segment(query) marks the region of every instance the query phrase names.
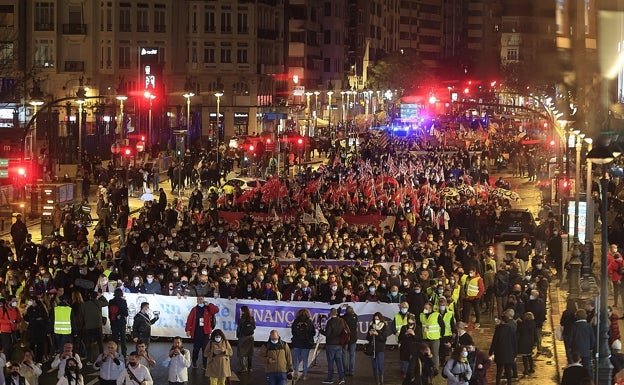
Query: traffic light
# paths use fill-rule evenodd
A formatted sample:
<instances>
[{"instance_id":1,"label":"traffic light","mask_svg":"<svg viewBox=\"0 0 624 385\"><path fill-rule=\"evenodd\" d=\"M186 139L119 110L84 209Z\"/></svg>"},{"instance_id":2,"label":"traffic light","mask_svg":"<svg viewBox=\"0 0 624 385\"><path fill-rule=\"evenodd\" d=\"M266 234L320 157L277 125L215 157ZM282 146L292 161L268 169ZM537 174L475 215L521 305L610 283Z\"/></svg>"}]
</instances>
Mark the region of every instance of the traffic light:
<instances>
[{"instance_id":1,"label":"traffic light","mask_svg":"<svg viewBox=\"0 0 624 385\"><path fill-rule=\"evenodd\" d=\"M19 176L25 178L27 173L25 167L18 167L18 168L17 172Z\"/></svg>"},{"instance_id":2,"label":"traffic light","mask_svg":"<svg viewBox=\"0 0 624 385\"><path fill-rule=\"evenodd\" d=\"M180 158L184 156L186 150L185 147L184 137L182 136L178 136L176 140L176 150L175 155L176 153L176 157Z\"/></svg>"},{"instance_id":3,"label":"traffic light","mask_svg":"<svg viewBox=\"0 0 624 385\"><path fill-rule=\"evenodd\" d=\"M304 146L304 139L300 137L299 139L298 137L296 142L298 147L300 147L300 148Z\"/></svg>"}]
</instances>

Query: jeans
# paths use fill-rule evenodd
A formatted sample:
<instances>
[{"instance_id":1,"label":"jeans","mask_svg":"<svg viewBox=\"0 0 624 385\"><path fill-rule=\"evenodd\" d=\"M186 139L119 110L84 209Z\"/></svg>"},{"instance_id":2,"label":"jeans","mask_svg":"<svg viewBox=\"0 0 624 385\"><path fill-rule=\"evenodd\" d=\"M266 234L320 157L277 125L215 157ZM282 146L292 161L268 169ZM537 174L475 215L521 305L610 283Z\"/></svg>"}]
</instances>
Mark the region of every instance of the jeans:
<instances>
[{"instance_id":1,"label":"jeans","mask_svg":"<svg viewBox=\"0 0 624 385\"><path fill-rule=\"evenodd\" d=\"M267 373L268 384L271 385L286 385L287 379L287 373Z\"/></svg>"},{"instance_id":2,"label":"jeans","mask_svg":"<svg viewBox=\"0 0 624 385\"><path fill-rule=\"evenodd\" d=\"M376 352L374 356L372 358L371 356L372 367L374 375L378 374L383 376L384 372L384 358L385 352Z\"/></svg>"},{"instance_id":3,"label":"jeans","mask_svg":"<svg viewBox=\"0 0 624 385\"><path fill-rule=\"evenodd\" d=\"M302 361L303 371L303 376L307 376L308 372L308 362L310 349L304 348L293 348L293 360L294 374L297 375L299 371L299 365Z\"/></svg>"},{"instance_id":4,"label":"jeans","mask_svg":"<svg viewBox=\"0 0 624 385\"><path fill-rule=\"evenodd\" d=\"M354 375L355 369L355 359L357 344L353 343L354 344L347 344L343 349L343 365L345 373L349 375Z\"/></svg>"},{"instance_id":5,"label":"jeans","mask_svg":"<svg viewBox=\"0 0 624 385\"><path fill-rule=\"evenodd\" d=\"M334 362L337 368L339 377L339 381L344 380L344 368L342 358L342 347L339 345L326 345L325 349L326 351L326 355L328 368L328 372L327 379L332 381L334 369Z\"/></svg>"},{"instance_id":6,"label":"jeans","mask_svg":"<svg viewBox=\"0 0 624 385\"><path fill-rule=\"evenodd\" d=\"M205 369L207 358L203 357L203 352L208 342L209 337L202 332L196 332L194 336L193 344L192 359L192 364L196 366L198 358L201 354L203 363Z\"/></svg>"}]
</instances>

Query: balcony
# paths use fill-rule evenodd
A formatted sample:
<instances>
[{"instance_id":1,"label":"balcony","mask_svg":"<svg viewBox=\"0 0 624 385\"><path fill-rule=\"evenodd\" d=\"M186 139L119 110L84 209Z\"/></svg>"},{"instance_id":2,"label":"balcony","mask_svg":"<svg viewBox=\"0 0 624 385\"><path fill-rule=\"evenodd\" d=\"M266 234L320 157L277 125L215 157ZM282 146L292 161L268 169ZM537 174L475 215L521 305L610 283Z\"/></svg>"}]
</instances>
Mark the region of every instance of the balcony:
<instances>
[{"instance_id":1,"label":"balcony","mask_svg":"<svg viewBox=\"0 0 624 385\"><path fill-rule=\"evenodd\" d=\"M278 31L269 29L258 28L257 31L257 36L259 39L263 39L272 40L276 39L278 35Z\"/></svg>"},{"instance_id":2,"label":"balcony","mask_svg":"<svg viewBox=\"0 0 624 385\"><path fill-rule=\"evenodd\" d=\"M161 33L165 33L166 31L166 26L164 25L155 25L154 28L154 32Z\"/></svg>"},{"instance_id":3,"label":"balcony","mask_svg":"<svg viewBox=\"0 0 624 385\"><path fill-rule=\"evenodd\" d=\"M54 23L35 23L34 26L34 30L37 31L54 31Z\"/></svg>"},{"instance_id":4,"label":"balcony","mask_svg":"<svg viewBox=\"0 0 624 385\"><path fill-rule=\"evenodd\" d=\"M84 61L65 61L64 64L64 71L67 72L84 72Z\"/></svg>"},{"instance_id":5,"label":"balcony","mask_svg":"<svg viewBox=\"0 0 624 385\"><path fill-rule=\"evenodd\" d=\"M62 24L62 33L66 35L86 35L87 33L87 24L71 23L69 24Z\"/></svg>"}]
</instances>

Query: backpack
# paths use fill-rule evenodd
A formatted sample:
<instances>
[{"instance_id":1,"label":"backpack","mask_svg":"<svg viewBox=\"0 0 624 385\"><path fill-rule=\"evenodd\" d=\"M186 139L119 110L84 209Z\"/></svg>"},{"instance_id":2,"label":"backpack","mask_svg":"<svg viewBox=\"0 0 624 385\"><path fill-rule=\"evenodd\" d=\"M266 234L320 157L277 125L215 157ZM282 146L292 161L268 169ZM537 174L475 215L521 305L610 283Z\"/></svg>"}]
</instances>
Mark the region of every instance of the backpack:
<instances>
[{"instance_id":1,"label":"backpack","mask_svg":"<svg viewBox=\"0 0 624 385\"><path fill-rule=\"evenodd\" d=\"M108 310L109 318L111 321L115 321L120 319L120 310L118 305L114 304L108 306Z\"/></svg>"},{"instance_id":2,"label":"backpack","mask_svg":"<svg viewBox=\"0 0 624 385\"><path fill-rule=\"evenodd\" d=\"M304 320L298 320L294 325L293 323L292 332L293 338L297 339L301 341L307 341L309 337L309 332L308 323Z\"/></svg>"},{"instance_id":3,"label":"backpack","mask_svg":"<svg viewBox=\"0 0 624 385\"><path fill-rule=\"evenodd\" d=\"M450 371L452 372L453 370L456 366L458 362L457 360L454 360L453 364ZM444 369L441 373L442 377L446 379L448 378L446 374L444 373ZM448 359L444 364L443 367L446 367L447 362L448 364Z\"/></svg>"},{"instance_id":4,"label":"backpack","mask_svg":"<svg viewBox=\"0 0 624 385\"><path fill-rule=\"evenodd\" d=\"M254 326L251 322L245 321L244 323L240 324L240 334L243 336L250 336L254 334Z\"/></svg>"}]
</instances>

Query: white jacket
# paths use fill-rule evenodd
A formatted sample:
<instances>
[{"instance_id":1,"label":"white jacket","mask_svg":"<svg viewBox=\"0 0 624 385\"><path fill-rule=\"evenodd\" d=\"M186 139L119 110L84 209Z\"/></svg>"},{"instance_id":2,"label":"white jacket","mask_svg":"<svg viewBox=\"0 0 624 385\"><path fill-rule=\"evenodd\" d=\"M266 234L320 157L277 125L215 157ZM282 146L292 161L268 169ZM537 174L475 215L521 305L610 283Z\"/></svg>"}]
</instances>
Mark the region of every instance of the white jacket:
<instances>
[{"instance_id":1,"label":"white jacket","mask_svg":"<svg viewBox=\"0 0 624 385\"><path fill-rule=\"evenodd\" d=\"M123 357L119 353L115 353L115 357L118 361L118 363L115 362L115 360L108 357L108 353L101 353L93 365L95 370L99 370L99 377L103 380L116 380L124 369L125 362Z\"/></svg>"},{"instance_id":2,"label":"white jacket","mask_svg":"<svg viewBox=\"0 0 624 385\"><path fill-rule=\"evenodd\" d=\"M144 385L153 385L153 380L150 372L148 368L140 364L133 368L130 366L123 370L119 376L116 381L117 385L141 385L141 382L144 382ZM129 369L134 375L139 382L138 383L131 378L128 373Z\"/></svg>"},{"instance_id":3,"label":"white jacket","mask_svg":"<svg viewBox=\"0 0 624 385\"><path fill-rule=\"evenodd\" d=\"M67 358L61 359L60 356L64 353L60 352L62 353L57 354L51 364L51 369L58 369L57 378L60 379L64 377ZM84 368L82 363L79 355L75 353L73 353L73 358L77 361L77 365L79 369L80 369Z\"/></svg>"},{"instance_id":4,"label":"white jacket","mask_svg":"<svg viewBox=\"0 0 624 385\"><path fill-rule=\"evenodd\" d=\"M181 354L166 358L169 362L168 367L168 382L188 382L188 369L191 365L191 357L189 349L181 349Z\"/></svg>"}]
</instances>

